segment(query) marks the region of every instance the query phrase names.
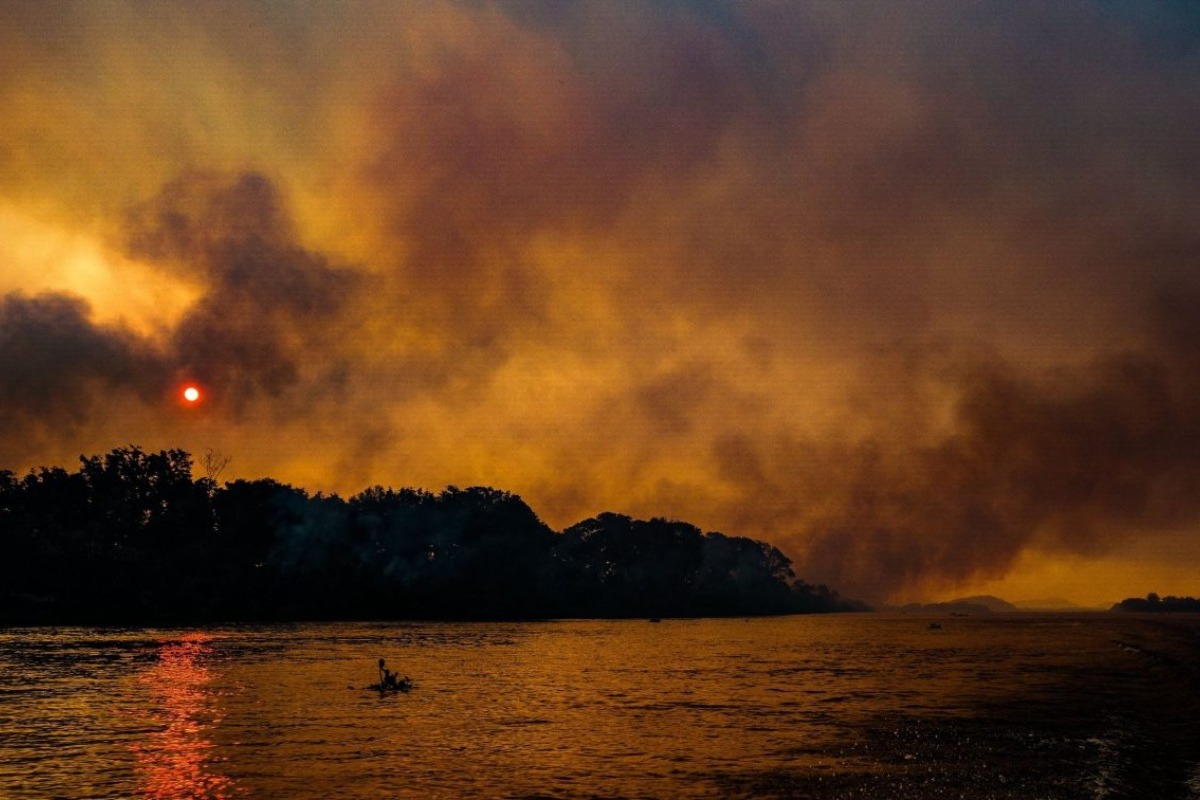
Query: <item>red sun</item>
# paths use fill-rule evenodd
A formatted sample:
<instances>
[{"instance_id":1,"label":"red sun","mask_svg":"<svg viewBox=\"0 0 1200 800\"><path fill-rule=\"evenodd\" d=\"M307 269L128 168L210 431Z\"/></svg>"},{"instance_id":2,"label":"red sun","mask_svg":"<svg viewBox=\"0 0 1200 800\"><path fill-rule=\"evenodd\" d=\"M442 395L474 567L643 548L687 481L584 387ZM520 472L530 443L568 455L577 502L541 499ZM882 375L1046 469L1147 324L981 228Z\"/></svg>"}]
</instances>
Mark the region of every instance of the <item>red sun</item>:
<instances>
[{"instance_id":1,"label":"red sun","mask_svg":"<svg viewBox=\"0 0 1200 800\"><path fill-rule=\"evenodd\" d=\"M189 404L196 404L201 399L201 394L198 388L193 385L189 385L181 391L183 399Z\"/></svg>"}]
</instances>

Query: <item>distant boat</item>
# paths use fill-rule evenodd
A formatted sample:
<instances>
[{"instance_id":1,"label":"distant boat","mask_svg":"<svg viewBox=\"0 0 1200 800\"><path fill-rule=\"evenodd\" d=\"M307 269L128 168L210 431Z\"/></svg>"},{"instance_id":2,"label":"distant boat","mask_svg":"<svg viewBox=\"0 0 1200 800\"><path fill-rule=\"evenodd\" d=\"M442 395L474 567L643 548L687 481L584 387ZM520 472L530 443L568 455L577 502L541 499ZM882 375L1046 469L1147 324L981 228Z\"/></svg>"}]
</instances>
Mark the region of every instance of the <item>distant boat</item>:
<instances>
[{"instance_id":1,"label":"distant boat","mask_svg":"<svg viewBox=\"0 0 1200 800\"><path fill-rule=\"evenodd\" d=\"M654 623L659 623L662 621L661 618L655 617L649 618L649 622Z\"/></svg>"},{"instance_id":2,"label":"distant boat","mask_svg":"<svg viewBox=\"0 0 1200 800\"><path fill-rule=\"evenodd\" d=\"M412 689L412 680L406 676L402 678L387 669L385 658L379 658L378 663L380 681L368 687L383 694L400 692L407 693Z\"/></svg>"},{"instance_id":3,"label":"distant boat","mask_svg":"<svg viewBox=\"0 0 1200 800\"><path fill-rule=\"evenodd\" d=\"M377 691L381 694L408 693L413 689L413 681L407 677L392 684L376 683L366 687L368 690Z\"/></svg>"}]
</instances>

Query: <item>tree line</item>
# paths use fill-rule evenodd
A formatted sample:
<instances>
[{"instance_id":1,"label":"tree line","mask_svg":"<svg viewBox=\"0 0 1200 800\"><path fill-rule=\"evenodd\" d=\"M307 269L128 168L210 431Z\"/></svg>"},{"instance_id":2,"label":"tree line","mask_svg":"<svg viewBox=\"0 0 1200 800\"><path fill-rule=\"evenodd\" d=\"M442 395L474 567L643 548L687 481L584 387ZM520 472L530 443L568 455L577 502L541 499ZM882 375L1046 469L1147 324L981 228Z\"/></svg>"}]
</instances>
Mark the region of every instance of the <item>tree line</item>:
<instances>
[{"instance_id":1,"label":"tree line","mask_svg":"<svg viewBox=\"0 0 1200 800\"><path fill-rule=\"evenodd\" d=\"M373 486L347 499L303 490L271 479L230 481L219 485L213 476L194 478L192 456L180 449L149 452L132 446L81 459L77 471L42 466L23 476L0 470L0 621L9 623L242 621L247 620L631 617L750 615L857 610L865 608L825 586L813 586L795 577L790 560L774 546L751 539L703 531L685 522L604 513L555 533L515 494L487 487L448 488L438 493Z\"/></svg>"},{"instance_id":2,"label":"tree line","mask_svg":"<svg viewBox=\"0 0 1200 800\"><path fill-rule=\"evenodd\" d=\"M1171 596L1161 597L1156 593L1151 592L1144 598L1127 598L1113 605L1111 611L1166 613L1176 612L1187 613L1200 613L1200 598Z\"/></svg>"}]
</instances>

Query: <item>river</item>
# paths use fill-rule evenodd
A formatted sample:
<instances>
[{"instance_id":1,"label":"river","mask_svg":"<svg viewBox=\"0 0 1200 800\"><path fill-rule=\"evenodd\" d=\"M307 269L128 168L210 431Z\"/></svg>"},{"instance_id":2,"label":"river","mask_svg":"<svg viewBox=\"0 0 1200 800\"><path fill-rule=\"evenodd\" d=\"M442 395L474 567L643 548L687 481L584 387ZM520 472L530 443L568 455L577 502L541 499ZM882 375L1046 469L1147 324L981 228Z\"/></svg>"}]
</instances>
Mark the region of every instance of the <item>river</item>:
<instances>
[{"instance_id":1,"label":"river","mask_svg":"<svg viewBox=\"0 0 1200 800\"><path fill-rule=\"evenodd\" d=\"M342 623L173 629L31 628L0 630L0 797L9 798L471 798L737 798L1200 798L1200 619L1114 615L1002 615L940 619L864 614L709 620L558 621L519 623ZM376 681L379 657L416 683L410 694L381 695L364 687Z\"/></svg>"}]
</instances>

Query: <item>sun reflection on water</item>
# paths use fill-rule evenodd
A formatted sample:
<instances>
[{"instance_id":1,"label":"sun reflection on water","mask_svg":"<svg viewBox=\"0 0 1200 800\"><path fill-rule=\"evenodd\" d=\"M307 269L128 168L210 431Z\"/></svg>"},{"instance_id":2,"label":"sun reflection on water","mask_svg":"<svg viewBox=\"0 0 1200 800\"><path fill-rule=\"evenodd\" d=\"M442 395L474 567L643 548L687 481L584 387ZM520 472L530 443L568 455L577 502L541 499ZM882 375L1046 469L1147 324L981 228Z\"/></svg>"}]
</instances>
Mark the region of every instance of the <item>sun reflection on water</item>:
<instances>
[{"instance_id":1,"label":"sun reflection on water","mask_svg":"<svg viewBox=\"0 0 1200 800\"><path fill-rule=\"evenodd\" d=\"M156 664L140 676L140 682L148 689L156 710L154 719L161 726L149 734L145 740L131 746L136 757L142 793L145 797L160 800L179 798L210 798L214 800L233 797L236 789L234 781L218 769L209 733L221 719L211 687L212 675L206 661L211 652L210 636L203 633L190 633L177 640L161 643Z\"/></svg>"}]
</instances>

